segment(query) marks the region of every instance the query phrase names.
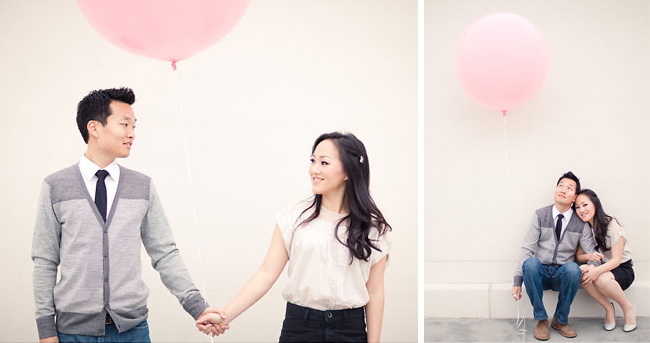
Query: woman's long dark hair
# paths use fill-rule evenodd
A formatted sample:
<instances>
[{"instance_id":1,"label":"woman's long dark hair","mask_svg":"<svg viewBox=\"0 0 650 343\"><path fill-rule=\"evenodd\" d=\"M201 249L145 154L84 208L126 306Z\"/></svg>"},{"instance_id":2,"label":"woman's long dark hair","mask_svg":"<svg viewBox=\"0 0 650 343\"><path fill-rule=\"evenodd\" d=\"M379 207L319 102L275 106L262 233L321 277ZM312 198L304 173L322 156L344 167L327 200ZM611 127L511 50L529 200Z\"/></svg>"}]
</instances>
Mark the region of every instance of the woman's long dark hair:
<instances>
[{"instance_id":1,"label":"woman's long dark hair","mask_svg":"<svg viewBox=\"0 0 650 343\"><path fill-rule=\"evenodd\" d=\"M594 205L595 210L594 219L593 229L596 242L596 250L602 249L602 251L606 251L611 249L611 247L607 247L606 242L608 227L609 222L613 219L618 222L618 220L606 214L603 208L600 200L595 192L589 189L585 189L578 192L577 195L586 195Z\"/></svg>"},{"instance_id":2,"label":"woman's long dark hair","mask_svg":"<svg viewBox=\"0 0 650 343\"><path fill-rule=\"evenodd\" d=\"M344 199L344 203L348 205L349 214L340 220L335 226L335 235L338 241L349 249L351 255L361 260L368 261L372 250L382 251L369 237L370 231L374 228L378 229L380 236L392 230L373 200L369 192L369 162L364 144L351 133L332 132L323 134L317 138L312 147L312 154L322 141L331 140L337 148L347 178ZM297 226L306 224L317 218L320 214L322 202L322 195L316 194L312 203L300 215L313 208L314 212ZM341 241L338 235L339 225L348 220L347 237L346 242Z\"/></svg>"}]
</instances>

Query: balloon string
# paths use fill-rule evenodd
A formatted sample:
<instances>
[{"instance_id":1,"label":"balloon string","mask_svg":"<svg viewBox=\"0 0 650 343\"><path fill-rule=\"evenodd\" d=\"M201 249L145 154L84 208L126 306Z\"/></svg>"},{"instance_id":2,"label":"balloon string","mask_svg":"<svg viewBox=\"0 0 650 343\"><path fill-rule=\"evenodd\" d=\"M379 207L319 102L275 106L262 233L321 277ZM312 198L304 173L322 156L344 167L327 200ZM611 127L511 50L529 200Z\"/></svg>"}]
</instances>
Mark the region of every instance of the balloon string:
<instances>
[{"instance_id":1,"label":"balloon string","mask_svg":"<svg viewBox=\"0 0 650 343\"><path fill-rule=\"evenodd\" d=\"M507 218L508 222L509 234L512 230L511 219L511 199L510 192L511 194L510 181L509 160L508 143L507 130L506 111L503 111L504 132L505 150L506 187L506 191L508 216Z\"/></svg>"},{"instance_id":2,"label":"balloon string","mask_svg":"<svg viewBox=\"0 0 650 343\"><path fill-rule=\"evenodd\" d=\"M183 128L182 132L185 160L185 166L189 187L189 195L191 207L192 219L192 225L193 231L198 240L197 245L200 281L200 285L201 292L204 297L205 304L207 307L207 291L204 278L204 271L202 258L201 237L197 223L197 215L195 199L193 195L194 189L189 152L189 147L187 135L187 122L185 117L182 96L182 85L180 79L180 72L177 71L175 62L172 62L172 65L176 81L176 88L179 110L180 121ZM210 334L210 341L214 342L213 338Z\"/></svg>"},{"instance_id":3,"label":"balloon string","mask_svg":"<svg viewBox=\"0 0 650 343\"><path fill-rule=\"evenodd\" d=\"M520 316L519 302L517 301L516 300L517 316L516 325L517 333L523 335L522 342L525 342L526 335L525 335L527 331L525 327L525 311L523 316Z\"/></svg>"},{"instance_id":4,"label":"balloon string","mask_svg":"<svg viewBox=\"0 0 650 343\"><path fill-rule=\"evenodd\" d=\"M511 217L511 209L510 182L509 161L509 157L508 148L506 111L503 111L504 133L505 149L506 183L506 192L508 216L508 225L509 231L507 232L512 232ZM516 327L517 333L523 335L523 342L525 342L525 335L526 331L525 326L525 311L524 316L520 316L519 303L520 302L516 301L517 315L516 323ZM523 329L521 327L523 323Z\"/></svg>"}]
</instances>

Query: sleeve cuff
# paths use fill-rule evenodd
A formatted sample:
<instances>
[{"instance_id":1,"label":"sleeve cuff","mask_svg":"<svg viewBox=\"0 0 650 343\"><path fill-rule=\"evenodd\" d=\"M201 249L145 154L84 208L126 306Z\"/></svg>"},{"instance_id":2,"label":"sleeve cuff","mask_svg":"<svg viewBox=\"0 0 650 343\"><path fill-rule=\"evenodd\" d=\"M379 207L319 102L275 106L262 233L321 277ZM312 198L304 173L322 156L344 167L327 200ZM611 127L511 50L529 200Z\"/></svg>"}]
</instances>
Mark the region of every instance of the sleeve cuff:
<instances>
[{"instance_id":1,"label":"sleeve cuff","mask_svg":"<svg viewBox=\"0 0 650 343\"><path fill-rule=\"evenodd\" d=\"M593 265L597 267L601 265L601 263L600 262L592 261L591 260L586 263L589 265Z\"/></svg>"},{"instance_id":2,"label":"sleeve cuff","mask_svg":"<svg viewBox=\"0 0 650 343\"><path fill-rule=\"evenodd\" d=\"M183 308L187 312L195 319L197 319L209 305L207 303L203 297L198 292L189 296L182 304Z\"/></svg>"},{"instance_id":3,"label":"sleeve cuff","mask_svg":"<svg viewBox=\"0 0 650 343\"><path fill-rule=\"evenodd\" d=\"M48 316L37 318L36 322L39 335L39 339L41 339L56 336L58 335L55 322L54 315L50 315L52 316Z\"/></svg>"},{"instance_id":4,"label":"sleeve cuff","mask_svg":"<svg viewBox=\"0 0 650 343\"><path fill-rule=\"evenodd\" d=\"M520 287L522 286L523 282L523 277L518 275L515 275L514 277L513 286Z\"/></svg>"}]
</instances>

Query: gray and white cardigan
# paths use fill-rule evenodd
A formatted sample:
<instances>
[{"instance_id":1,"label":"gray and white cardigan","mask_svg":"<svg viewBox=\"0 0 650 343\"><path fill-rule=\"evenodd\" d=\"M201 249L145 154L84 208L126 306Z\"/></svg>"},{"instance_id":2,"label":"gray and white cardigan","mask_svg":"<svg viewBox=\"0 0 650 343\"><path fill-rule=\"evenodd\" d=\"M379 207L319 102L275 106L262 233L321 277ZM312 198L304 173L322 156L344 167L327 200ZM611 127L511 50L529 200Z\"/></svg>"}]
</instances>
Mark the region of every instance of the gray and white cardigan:
<instances>
[{"instance_id":1,"label":"gray and white cardigan","mask_svg":"<svg viewBox=\"0 0 650 343\"><path fill-rule=\"evenodd\" d=\"M514 282L514 286L521 286L523 282L523 277L522 266L525 260L533 256L537 257L542 264L551 265L551 264L562 265L575 260L578 243L586 253L590 253L595 252L595 243L591 229L588 223L584 222L574 213L558 242L554 230L555 224L553 220L552 209L554 205L550 205L536 210L530 222L527 234L522 245L520 257L515 271ZM590 264L600 265L600 263L589 261Z\"/></svg>"},{"instance_id":2,"label":"gray and white cardigan","mask_svg":"<svg viewBox=\"0 0 650 343\"><path fill-rule=\"evenodd\" d=\"M147 302L149 290L141 278L141 247L143 243L154 268L158 271L164 284L178 299L186 311L196 319L206 307L206 303L192 281L176 246L161 204L150 177L120 166L120 177L114 201L105 224L87 189L77 164L48 176L43 182L36 217L32 249L32 257L34 264L33 281L36 306L36 320L40 338L55 336L59 333L99 336L104 335L106 313L110 314L120 332L127 331L148 317ZM57 283L57 268L60 268L60 279Z\"/></svg>"}]
</instances>

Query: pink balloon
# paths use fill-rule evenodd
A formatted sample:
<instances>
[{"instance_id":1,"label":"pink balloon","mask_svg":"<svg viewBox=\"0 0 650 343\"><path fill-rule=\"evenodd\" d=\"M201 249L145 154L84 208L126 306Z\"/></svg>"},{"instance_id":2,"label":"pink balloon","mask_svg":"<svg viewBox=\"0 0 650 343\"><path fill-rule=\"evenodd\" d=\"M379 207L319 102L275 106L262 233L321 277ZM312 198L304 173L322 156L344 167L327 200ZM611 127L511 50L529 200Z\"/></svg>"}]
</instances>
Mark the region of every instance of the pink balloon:
<instances>
[{"instance_id":1,"label":"pink balloon","mask_svg":"<svg viewBox=\"0 0 650 343\"><path fill-rule=\"evenodd\" d=\"M208 48L225 36L240 20L248 6L249 0L77 0L78 5L89 22L102 36L115 45L129 52L148 57L172 62L173 64Z\"/></svg>"},{"instance_id":2,"label":"pink balloon","mask_svg":"<svg viewBox=\"0 0 650 343\"><path fill-rule=\"evenodd\" d=\"M533 98L541 88L547 75L549 59L548 48L541 32L527 19L512 13L491 13L476 19L467 27L461 37L456 50L455 61L457 75L464 89L479 103L489 108L499 111L509 111L521 106Z\"/></svg>"}]
</instances>

